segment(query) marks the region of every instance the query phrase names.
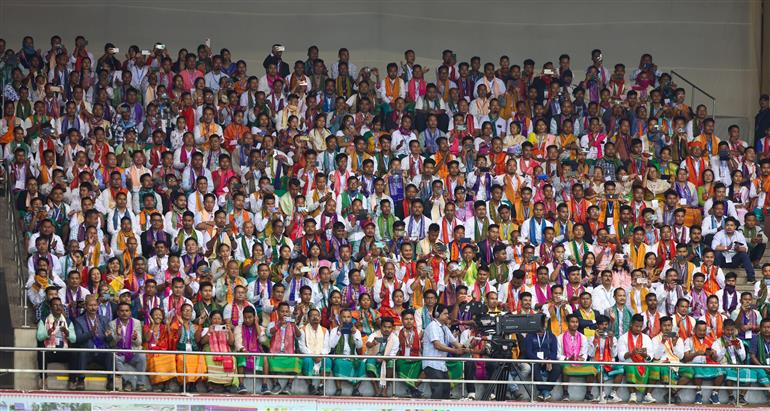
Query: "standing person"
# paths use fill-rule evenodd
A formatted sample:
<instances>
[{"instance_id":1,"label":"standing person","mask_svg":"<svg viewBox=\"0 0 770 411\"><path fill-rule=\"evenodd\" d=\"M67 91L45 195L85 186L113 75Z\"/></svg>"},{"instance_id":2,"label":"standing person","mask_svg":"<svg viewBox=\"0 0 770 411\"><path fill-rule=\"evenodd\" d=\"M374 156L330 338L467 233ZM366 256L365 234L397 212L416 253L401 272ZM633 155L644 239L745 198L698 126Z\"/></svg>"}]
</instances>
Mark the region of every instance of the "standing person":
<instances>
[{"instance_id":1,"label":"standing person","mask_svg":"<svg viewBox=\"0 0 770 411\"><path fill-rule=\"evenodd\" d=\"M448 326L451 322L448 307L442 304L437 304L434 309L432 322L426 327L422 341L422 356L427 357L447 357L449 353L460 356L466 353L467 349L460 344L454 336ZM449 378L446 362L442 360L427 360L422 363L423 371L427 379L438 380L448 380ZM450 386L448 382L431 382L431 399L449 399L450 393Z\"/></svg>"},{"instance_id":2,"label":"standing person","mask_svg":"<svg viewBox=\"0 0 770 411\"><path fill-rule=\"evenodd\" d=\"M239 325L235 327L235 342L234 347L236 352L253 353L263 353L262 343L266 341L264 328L259 325L256 309L252 306L248 306L243 309L243 322ZM241 356L236 358L239 374L252 374L264 373L265 368L263 364L267 361L267 357L253 356ZM269 392L267 385L267 378L264 378L262 384L262 393ZM245 382L242 380L238 390L245 389Z\"/></svg>"},{"instance_id":3,"label":"standing person","mask_svg":"<svg viewBox=\"0 0 770 411\"><path fill-rule=\"evenodd\" d=\"M293 354L299 351L298 337L300 336L300 331L296 324L295 319L291 317L289 304L285 301L281 301L276 308L277 315L274 320L270 322L267 328L270 341L270 353L280 353ZM291 376L282 389L277 378L273 382L272 393L287 395L291 393L293 381L300 370L300 360L296 357L269 357L268 360L269 371L274 374L279 374Z\"/></svg>"},{"instance_id":4,"label":"standing person","mask_svg":"<svg viewBox=\"0 0 770 411\"><path fill-rule=\"evenodd\" d=\"M524 358L535 360L549 360L553 361L558 360L558 344L557 337L545 327L546 317L542 316L541 331L534 333L528 333L524 341ZM547 381L553 383L560 379L563 367L559 364L549 363L535 363L532 371L538 381ZM543 401L549 401L552 397L551 390L552 392L553 385L537 385L538 400Z\"/></svg>"},{"instance_id":5,"label":"standing person","mask_svg":"<svg viewBox=\"0 0 770 411\"><path fill-rule=\"evenodd\" d=\"M389 356L394 356L398 354L399 350L399 337L394 331L394 320L390 317L382 317L381 322L380 329L372 333L365 343L368 355ZM387 382L386 378L392 378L395 365L395 360L378 359L366 359L366 370L368 375L379 379L376 381L371 381L375 397L385 397L387 392Z\"/></svg>"},{"instance_id":6,"label":"standing person","mask_svg":"<svg viewBox=\"0 0 770 411\"><path fill-rule=\"evenodd\" d=\"M64 306L59 297L54 297L49 300L50 314L45 318L39 321L36 335L39 345L46 348L59 348L62 350L46 353L46 361L44 365L42 352L38 352L38 369L45 369L45 366L53 362L63 362L68 364L70 369L76 368L76 356L66 351L67 347L76 342L76 333L74 325L68 320L64 314ZM69 382L70 387L76 386L74 374L72 375ZM40 387L45 388L45 381L41 379Z\"/></svg>"},{"instance_id":7,"label":"standing person","mask_svg":"<svg viewBox=\"0 0 770 411\"><path fill-rule=\"evenodd\" d=\"M759 102L759 110L755 116L754 135L754 145L756 146L759 140L764 137L765 132L770 126L770 97L766 94L761 94Z\"/></svg>"},{"instance_id":8,"label":"standing person","mask_svg":"<svg viewBox=\"0 0 770 411\"><path fill-rule=\"evenodd\" d=\"M640 314L635 314L631 318L629 331L621 335L618 339L618 356L620 360L625 362L644 363L652 362L652 356L656 351L652 341L648 335L642 333L644 322L644 317ZM646 385L650 377L651 371L648 366L625 366L625 374L627 383L632 384ZM629 403L637 403L637 391L643 396L643 403L654 403L655 401L651 394L652 387L639 387L638 389L632 390L629 399Z\"/></svg>"},{"instance_id":9,"label":"standing person","mask_svg":"<svg viewBox=\"0 0 770 411\"><path fill-rule=\"evenodd\" d=\"M300 352L304 354L324 355L329 353L329 334L328 329L320 325L321 317L321 312L315 308L311 308L308 313L308 323L301 328L301 333L299 345ZM332 368L332 364L331 359L317 357L313 358L304 356L302 364L302 371L305 376L312 377L316 377L329 372ZM308 394L313 395L321 395L325 393L323 381L314 386L314 380L310 380L308 384Z\"/></svg>"},{"instance_id":10,"label":"standing person","mask_svg":"<svg viewBox=\"0 0 770 411\"><path fill-rule=\"evenodd\" d=\"M341 323L330 331L329 336L329 346L333 353L337 355L349 356L351 358L336 358L333 362L333 373L335 377L343 377L348 378L353 387L351 396L361 396L359 389L360 382L357 378L363 377L365 373L365 361L359 358L355 358L357 353L363 346L363 342L361 332L355 328L352 319L352 315L349 308L341 308L340 313ZM336 390L334 396L340 396L342 392L342 380L335 380Z\"/></svg>"},{"instance_id":11,"label":"standing person","mask_svg":"<svg viewBox=\"0 0 770 411\"><path fill-rule=\"evenodd\" d=\"M155 374L149 376L149 380L152 386L153 392L177 392L179 388L175 374L177 373L176 362L176 357L172 354L163 354L161 352L174 349L170 345L170 334L163 315L163 310L157 306L149 311L150 322L143 327L143 339L145 343L145 349L156 351L160 353L147 355L147 371ZM94 313L96 310L96 305L94 300Z\"/></svg>"},{"instance_id":12,"label":"standing person","mask_svg":"<svg viewBox=\"0 0 770 411\"><path fill-rule=\"evenodd\" d=\"M399 342L397 355L405 357L416 357L421 355L421 334L420 329L416 326L415 313L412 309L406 309L401 313L403 327L398 332L398 336ZM417 379L421 373L422 368L422 364L421 360L398 359L396 362L398 377L403 379L412 398L422 398L422 392L416 387L420 383Z\"/></svg>"},{"instance_id":13,"label":"standing person","mask_svg":"<svg viewBox=\"0 0 770 411\"><path fill-rule=\"evenodd\" d=\"M562 379L566 384L571 376L586 377L586 383L592 383L597 373L597 367L593 365L580 365L579 363L587 360L592 348L589 339L582 333L578 329L580 321L580 317L574 313L567 315L568 330L557 339L558 347L558 356L560 360L574 360L576 363L564 366ZM593 401L593 396L589 387L583 399L588 402ZM562 400L569 400L569 395L568 386L564 386L563 391Z\"/></svg>"},{"instance_id":14,"label":"standing person","mask_svg":"<svg viewBox=\"0 0 770 411\"><path fill-rule=\"evenodd\" d=\"M110 319L98 314L98 296L93 293L85 297L85 312L74 320L74 324L77 338L77 343L79 347L92 349L93 351L79 353L79 365L76 369L85 370L89 362L98 362L103 368L106 371L112 370L113 358L110 353L100 352L97 349L107 348L107 340L106 333L108 329ZM85 377L79 374L76 378L76 389L81 391L85 389ZM107 376L107 390L112 390L113 384L112 376Z\"/></svg>"},{"instance_id":15,"label":"standing person","mask_svg":"<svg viewBox=\"0 0 770 411\"><path fill-rule=\"evenodd\" d=\"M110 322L108 333L111 337L113 347L124 350L115 356L115 366L117 371L121 373L126 372L123 376L123 391L132 391L135 387L136 391L145 392L149 389L149 382L147 376L143 375L136 375L135 373L143 373L146 369L146 358L145 354L131 352L134 350L142 350L142 325L140 321L131 317L131 306L127 303L119 303L117 309L118 318Z\"/></svg>"}]
</instances>

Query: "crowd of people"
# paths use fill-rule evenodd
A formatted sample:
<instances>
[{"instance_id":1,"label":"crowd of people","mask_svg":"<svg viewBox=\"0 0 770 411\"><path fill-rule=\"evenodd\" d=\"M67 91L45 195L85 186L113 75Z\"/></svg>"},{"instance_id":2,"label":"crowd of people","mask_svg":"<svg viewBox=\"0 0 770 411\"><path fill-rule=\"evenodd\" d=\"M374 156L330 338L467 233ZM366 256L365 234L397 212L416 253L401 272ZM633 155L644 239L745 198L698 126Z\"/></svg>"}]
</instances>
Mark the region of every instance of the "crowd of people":
<instances>
[{"instance_id":1,"label":"crowd of people","mask_svg":"<svg viewBox=\"0 0 770 411\"><path fill-rule=\"evenodd\" d=\"M56 35L43 52L29 36L13 51L0 39L0 72L3 96L0 145L28 260L27 296L36 311L38 345L53 349L44 362L66 362L75 371L95 365L122 373L122 390L151 391L246 392L245 382L260 385L263 394L290 394L297 375L309 376L308 392L361 395L361 383L370 383L375 396L386 396L395 376L411 397L449 398L452 384L420 381L489 379L499 364L452 360L489 356L488 337L481 333L469 308L478 302L488 316L545 314L541 331L506 336L515 341L509 358L576 362L517 364L517 376L534 375L533 397L548 402L561 381L605 381L604 392L588 387L584 401L620 402L615 384L639 384L627 401L655 403L652 385L664 388L671 402L679 402L678 386L696 385L695 404L704 403L701 385L724 386L730 404L745 403L745 387L755 384L770 389L770 369L736 369L740 364L770 365L770 264L762 265L770 190L770 119L767 96L762 96L753 137L734 125L721 139L705 106L689 107L686 93L644 53L637 65L606 64L602 50L592 50L588 68L573 68L569 54L539 65L527 58L520 66L504 55L493 63L443 50L438 67L421 66L415 50L407 50L401 63L359 68L351 51L341 48L332 62L320 59L318 46L309 47L306 61L284 62L282 44L274 45L260 68L235 59L226 47L215 52L209 42L174 55L160 42L144 50L133 44L124 56L114 43L95 51L81 35L69 47ZM72 374L68 388L84 390L84 374ZM528 392L510 382L511 398L522 398ZM744 273L754 292L737 292ZM708 402L720 404L720 389L712 389ZM608 363L600 367L577 364L587 359ZM467 398L475 398L475 384L466 384ZM246 356L241 353L275 353L281 356ZM340 377L324 388L326 374ZM723 367L692 367L704 363Z\"/></svg>"}]
</instances>

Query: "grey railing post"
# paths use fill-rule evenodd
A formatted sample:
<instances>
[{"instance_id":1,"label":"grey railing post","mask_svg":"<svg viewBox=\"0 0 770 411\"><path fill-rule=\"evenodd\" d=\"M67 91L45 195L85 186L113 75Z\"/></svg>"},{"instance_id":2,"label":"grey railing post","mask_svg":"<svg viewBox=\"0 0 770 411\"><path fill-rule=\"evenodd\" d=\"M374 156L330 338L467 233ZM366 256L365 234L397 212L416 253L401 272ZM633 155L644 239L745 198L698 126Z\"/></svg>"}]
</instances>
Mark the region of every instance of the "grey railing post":
<instances>
[{"instance_id":1,"label":"grey railing post","mask_svg":"<svg viewBox=\"0 0 770 411\"><path fill-rule=\"evenodd\" d=\"M535 387L534 383L535 377L534 378L535 372L535 364L531 362L531 373L530 371L531 377L530 398L530 402L533 403L535 402Z\"/></svg>"},{"instance_id":2,"label":"grey railing post","mask_svg":"<svg viewBox=\"0 0 770 411\"><path fill-rule=\"evenodd\" d=\"M326 395L327 388L327 384L326 377L327 379L326 370L326 360L327 358L322 357L321 362L322 360L322 377L321 379L323 387L324 387L322 391L322 396L325 397Z\"/></svg>"},{"instance_id":3,"label":"grey railing post","mask_svg":"<svg viewBox=\"0 0 770 411\"><path fill-rule=\"evenodd\" d=\"M187 382L187 376L186 357L186 353L187 352L183 353L183 393L187 394L187 386L186 388Z\"/></svg>"},{"instance_id":4,"label":"grey railing post","mask_svg":"<svg viewBox=\"0 0 770 411\"><path fill-rule=\"evenodd\" d=\"M736 407L739 402L740 394L740 377L741 369L740 367L736 367L737 372L736 385L736 397L735 395L736 403Z\"/></svg>"},{"instance_id":5,"label":"grey railing post","mask_svg":"<svg viewBox=\"0 0 770 411\"><path fill-rule=\"evenodd\" d=\"M47 385L46 358L46 352L44 349L42 352L42 380L41 387L42 391L47 389Z\"/></svg>"},{"instance_id":6,"label":"grey railing post","mask_svg":"<svg viewBox=\"0 0 770 411\"><path fill-rule=\"evenodd\" d=\"M672 399L672 390L671 386L673 381L672 380L672 367L668 365L667 369L668 375L668 404L671 405Z\"/></svg>"},{"instance_id":7,"label":"grey railing post","mask_svg":"<svg viewBox=\"0 0 770 411\"><path fill-rule=\"evenodd\" d=\"M113 380L112 387L112 388L113 393L116 389L115 384L116 386L116 373L117 375L116 368L116 355L115 351L112 351L111 354L113 358L112 359L112 382Z\"/></svg>"}]
</instances>

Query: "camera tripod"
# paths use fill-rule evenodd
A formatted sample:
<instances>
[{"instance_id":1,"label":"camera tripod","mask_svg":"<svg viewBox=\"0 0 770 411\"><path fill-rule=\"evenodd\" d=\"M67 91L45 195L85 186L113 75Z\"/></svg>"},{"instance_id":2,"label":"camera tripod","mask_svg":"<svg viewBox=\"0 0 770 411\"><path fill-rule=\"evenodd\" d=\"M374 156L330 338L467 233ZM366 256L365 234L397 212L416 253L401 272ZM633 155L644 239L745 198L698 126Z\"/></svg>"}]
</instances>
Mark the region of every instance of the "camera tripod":
<instances>
[{"instance_id":1,"label":"camera tripod","mask_svg":"<svg viewBox=\"0 0 770 411\"><path fill-rule=\"evenodd\" d=\"M514 363L503 363L501 366L497 367L492 375L489 379L491 381L499 381L498 383L485 385L479 398L479 400L487 401L492 399L492 394L494 394L494 400L499 401L504 401L507 399L509 382L509 376L514 375L522 384L522 386L527 394L532 398L531 388L527 388L522 377Z\"/></svg>"}]
</instances>

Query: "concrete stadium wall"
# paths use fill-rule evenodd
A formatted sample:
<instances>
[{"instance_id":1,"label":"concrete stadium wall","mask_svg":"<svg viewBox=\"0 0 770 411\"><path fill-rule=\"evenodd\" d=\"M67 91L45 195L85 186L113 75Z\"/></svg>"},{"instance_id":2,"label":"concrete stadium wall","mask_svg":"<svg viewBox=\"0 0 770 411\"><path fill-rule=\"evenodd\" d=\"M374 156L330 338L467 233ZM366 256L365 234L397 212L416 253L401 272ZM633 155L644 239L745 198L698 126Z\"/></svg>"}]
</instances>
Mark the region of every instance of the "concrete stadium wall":
<instances>
[{"instance_id":1,"label":"concrete stadium wall","mask_svg":"<svg viewBox=\"0 0 770 411\"><path fill-rule=\"evenodd\" d=\"M69 1L21 0L0 0L0 36L8 40L11 47L18 48L23 34L35 35L38 46L48 46L49 36L57 32L71 44L76 34L89 37L92 50L100 52L105 41L113 41L124 51L133 43L147 48L160 39L175 51L182 47L194 47L210 36L214 50L225 46L249 63L251 72L262 73L261 62L272 44L280 41L287 46L286 60L304 59L307 46L317 44L324 59L332 62L340 46L351 49L351 60L359 66L368 65L384 66L388 62L402 60L404 49L416 49L419 62L436 68L442 48L453 48L461 62L477 54L485 61L496 61L501 54L508 54L515 63L531 57L540 65L564 52L573 56L573 71L580 72L588 65L590 49L602 48L606 64L621 62L632 68L637 65L642 52L651 52L662 69L675 69L715 96L719 115L742 117L754 115L759 85L760 2L748 0L592 0L588 1L548 0L389 0L235 0L225 1L181 0L125 1L73 0Z\"/></svg>"}]
</instances>

